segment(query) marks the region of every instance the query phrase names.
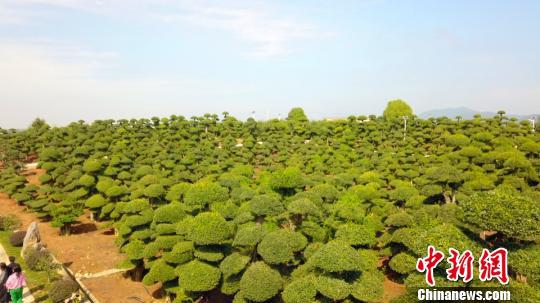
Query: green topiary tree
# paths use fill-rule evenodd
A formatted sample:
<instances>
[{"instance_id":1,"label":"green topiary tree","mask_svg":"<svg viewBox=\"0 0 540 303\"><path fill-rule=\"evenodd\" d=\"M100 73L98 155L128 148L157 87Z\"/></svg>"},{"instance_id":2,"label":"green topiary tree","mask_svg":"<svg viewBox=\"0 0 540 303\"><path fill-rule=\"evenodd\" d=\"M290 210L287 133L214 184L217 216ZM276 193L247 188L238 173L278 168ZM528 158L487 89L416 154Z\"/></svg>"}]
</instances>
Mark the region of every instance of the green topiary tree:
<instances>
[{"instance_id":1,"label":"green topiary tree","mask_svg":"<svg viewBox=\"0 0 540 303\"><path fill-rule=\"evenodd\" d=\"M209 291L217 287L221 277L221 273L219 269L204 262L194 260L178 267L177 271L179 278L179 284L182 289L192 292L204 292Z\"/></svg>"},{"instance_id":2,"label":"green topiary tree","mask_svg":"<svg viewBox=\"0 0 540 303\"><path fill-rule=\"evenodd\" d=\"M382 272L375 270L363 272L361 276L353 284L351 293L354 298L363 302L378 302L382 300L384 291L383 287L384 281L384 276Z\"/></svg>"},{"instance_id":3,"label":"green topiary tree","mask_svg":"<svg viewBox=\"0 0 540 303\"><path fill-rule=\"evenodd\" d=\"M407 253L402 252L392 257L392 258L389 263L390 268L396 272L402 274L407 274L415 271L416 270L416 266L417 258Z\"/></svg>"},{"instance_id":4,"label":"green topiary tree","mask_svg":"<svg viewBox=\"0 0 540 303\"><path fill-rule=\"evenodd\" d=\"M195 210L204 209L210 204L217 202L222 202L228 199L228 193L227 189L223 187L216 183L206 183L204 182L195 184L185 192L184 200L185 204Z\"/></svg>"},{"instance_id":5,"label":"green topiary tree","mask_svg":"<svg viewBox=\"0 0 540 303\"><path fill-rule=\"evenodd\" d=\"M282 288L283 282L279 272L271 268L263 262L256 262L251 264L243 275L240 281L240 291L242 296L246 299L256 302L264 302L276 296Z\"/></svg>"},{"instance_id":6,"label":"green topiary tree","mask_svg":"<svg viewBox=\"0 0 540 303\"><path fill-rule=\"evenodd\" d=\"M295 167L289 167L282 170L277 171L273 173L269 181L270 187L284 195L293 195L297 189L301 188L305 185L305 181L299 169Z\"/></svg>"},{"instance_id":7,"label":"green topiary tree","mask_svg":"<svg viewBox=\"0 0 540 303\"><path fill-rule=\"evenodd\" d=\"M257 216L270 216L277 215L283 212L284 210L283 204L279 200L275 195L266 194L264 195L258 195L254 197L249 203L250 209L253 214Z\"/></svg>"},{"instance_id":8,"label":"green topiary tree","mask_svg":"<svg viewBox=\"0 0 540 303\"><path fill-rule=\"evenodd\" d=\"M234 252L228 256L220 263L219 267L223 274L224 278L227 278L240 273L246 268L250 260L250 257L242 255L236 252Z\"/></svg>"},{"instance_id":9,"label":"green topiary tree","mask_svg":"<svg viewBox=\"0 0 540 303\"><path fill-rule=\"evenodd\" d=\"M164 284L164 283L175 279L177 276L173 267L172 267L162 260L157 260L153 262L148 273L144 277L142 282L146 285L151 285L159 282L160 283Z\"/></svg>"},{"instance_id":10,"label":"green topiary tree","mask_svg":"<svg viewBox=\"0 0 540 303\"><path fill-rule=\"evenodd\" d=\"M333 240L323 246L310 258L310 262L316 267L324 271L331 273L336 273L350 271L359 271L361 262L360 256L357 251L344 241L337 240Z\"/></svg>"},{"instance_id":11,"label":"green topiary tree","mask_svg":"<svg viewBox=\"0 0 540 303\"><path fill-rule=\"evenodd\" d=\"M205 212L206 213L201 213L194 217L192 228L189 234L189 238L197 244L199 245L222 244L230 242L232 235L231 230L226 220L217 213Z\"/></svg>"},{"instance_id":12,"label":"green topiary tree","mask_svg":"<svg viewBox=\"0 0 540 303\"><path fill-rule=\"evenodd\" d=\"M387 120L391 120L400 119L404 116L412 117L413 113L412 109L405 101L397 99L398 100L395 100L389 101L383 113L384 118Z\"/></svg>"},{"instance_id":13,"label":"green topiary tree","mask_svg":"<svg viewBox=\"0 0 540 303\"><path fill-rule=\"evenodd\" d=\"M257 251L268 264L286 264L294 261L295 253L296 253L304 249L307 244L307 239L302 234L284 229L280 229L266 234L258 246Z\"/></svg>"},{"instance_id":14,"label":"green topiary tree","mask_svg":"<svg viewBox=\"0 0 540 303\"><path fill-rule=\"evenodd\" d=\"M537 238L540 234L540 204L535 202L530 198L516 192L501 190L496 190L489 192L478 192L463 200L460 205L463 211L463 220L467 223L484 231L488 230L499 232L511 238L527 240Z\"/></svg>"},{"instance_id":15,"label":"green topiary tree","mask_svg":"<svg viewBox=\"0 0 540 303\"><path fill-rule=\"evenodd\" d=\"M285 303L295 303L314 302L317 294L316 279L312 276L309 276L297 279L286 285L282 293L282 298Z\"/></svg>"},{"instance_id":16,"label":"green topiary tree","mask_svg":"<svg viewBox=\"0 0 540 303\"><path fill-rule=\"evenodd\" d=\"M342 240L353 246L366 246L370 247L374 245L376 241L375 235L375 230L370 227L357 224L344 224L339 227L335 235L336 239Z\"/></svg>"}]
</instances>

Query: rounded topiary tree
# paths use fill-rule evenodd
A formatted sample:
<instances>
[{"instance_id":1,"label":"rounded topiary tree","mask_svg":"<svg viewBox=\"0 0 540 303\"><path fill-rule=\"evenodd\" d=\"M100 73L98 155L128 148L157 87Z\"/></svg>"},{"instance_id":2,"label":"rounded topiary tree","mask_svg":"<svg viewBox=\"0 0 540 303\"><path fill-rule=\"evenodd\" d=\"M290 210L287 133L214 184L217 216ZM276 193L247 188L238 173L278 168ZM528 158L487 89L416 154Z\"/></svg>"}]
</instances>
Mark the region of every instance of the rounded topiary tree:
<instances>
[{"instance_id":1,"label":"rounded topiary tree","mask_svg":"<svg viewBox=\"0 0 540 303\"><path fill-rule=\"evenodd\" d=\"M285 303L295 303L314 302L317 293L316 280L314 276L309 276L297 279L296 279L286 285L281 295Z\"/></svg>"},{"instance_id":2,"label":"rounded topiary tree","mask_svg":"<svg viewBox=\"0 0 540 303\"><path fill-rule=\"evenodd\" d=\"M243 297L251 301L258 302L264 302L276 296L282 288L283 282L279 272L271 268L263 262L256 262L251 264L245 272L240 281L240 290Z\"/></svg>"},{"instance_id":3,"label":"rounded topiary tree","mask_svg":"<svg viewBox=\"0 0 540 303\"><path fill-rule=\"evenodd\" d=\"M351 294L354 298L363 302L378 302L382 299L384 291L383 287L384 281L384 274L377 270L372 270L368 271L364 271L360 277L354 282L352 286L352 290Z\"/></svg>"},{"instance_id":4,"label":"rounded topiary tree","mask_svg":"<svg viewBox=\"0 0 540 303\"><path fill-rule=\"evenodd\" d=\"M279 214L283 212L284 210L283 204L279 201L278 197L273 195L267 194L265 195L260 195L253 197L249 203L250 209L253 214L257 216L270 216Z\"/></svg>"},{"instance_id":5,"label":"rounded topiary tree","mask_svg":"<svg viewBox=\"0 0 540 303\"><path fill-rule=\"evenodd\" d=\"M257 247L257 251L266 262L270 264L285 264L294 261L295 253L304 249L307 244L307 239L302 234L285 229L280 229L266 234Z\"/></svg>"},{"instance_id":6,"label":"rounded topiary tree","mask_svg":"<svg viewBox=\"0 0 540 303\"><path fill-rule=\"evenodd\" d=\"M392 257L392 258L389 263L390 268L396 272L402 274L407 274L412 272L415 271L416 267L417 258L407 253L402 252Z\"/></svg>"},{"instance_id":7,"label":"rounded topiary tree","mask_svg":"<svg viewBox=\"0 0 540 303\"><path fill-rule=\"evenodd\" d=\"M340 226L336 232L336 239L342 240L346 242L350 245L357 246L367 246L369 247L374 245L376 240L376 234L374 229L370 227L362 225L349 223L351 224L345 224Z\"/></svg>"},{"instance_id":8,"label":"rounded topiary tree","mask_svg":"<svg viewBox=\"0 0 540 303\"><path fill-rule=\"evenodd\" d=\"M216 213L208 212L201 213L194 217L192 228L189 234L189 238L197 244L200 245L223 244L229 242L232 236L232 233L228 223L222 216Z\"/></svg>"},{"instance_id":9,"label":"rounded topiary tree","mask_svg":"<svg viewBox=\"0 0 540 303\"><path fill-rule=\"evenodd\" d=\"M157 224L162 223L176 223L181 221L186 215L183 206L179 203L172 203L160 207L155 209L153 222Z\"/></svg>"},{"instance_id":10,"label":"rounded topiary tree","mask_svg":"<svg viewBox=\"0 0 540 303\"><path fill-rule=\"evenodd\" d=\"M305 185L305 181L299 168L293 167L289 167L282 170L277 171L273 173L269 181L270 187L284 195L292 195L297 189L301 188Z\"/></svg>"},{"instance_id":11,"label":"rounded topiary tree","mask_svg":"<svg viewBox=\"0 0 540 303\"><path fill-rule=\"evenodd\" d=\"M179 278L179 284L182 289L192 292L204 292L212 290L218 286L221 276L221 272L218 268L204 262L198 260L194 260L178 267L177 271Z\"/></svg>"},{"instance_id":12,"label":"rounded topiary tree","mask_svg":"<svg viewBox=\"0 0 540 303\"><path fill-rule=\"evenodd\" d=\"M91 209L92 211L92 220L94 217L94 213L100 214L99 213L100 209L104 206L110 202L106 199L100 194L95 194L86 200L85 205L86 207Z\"/></svg>"},{"instance_id":13,"label":"rounded topiary tree","mask_svg":"<svg viewBox=\"0 0 540 303\"><path fill-rule=\"evenodd\" d=\"M254 248L264 237L268 232L264 226L258 225L254 225L252 226L245 226L241 228L236 232L235 237L233 241L233 246L240 248Z\"/></svg>"},{"instance_id":14,"label":"rounded topiary tree","mask_svg":"<svg viewBox=\"0 0 540 303\"><path fill-rule=\"evenodd\" d=\"M339 240L334 240L327 243L316 251L314 255L310 259L310 260L314 266L326 272L333 273L351 271L359 271L362 261L357 251L346 242Z\"/></svg>"},{"instance_id":15,"label":"rounded topiary tree","mask_svg":"<svg viewBox=\"0 0 540 303\"><path fill-rule=\"evenodd\" d=\"M202 209L206 208L209 204L216 202L222 202L228 199L228 190L217 183L211 183L201 182L193 185L186 191L184 197L184 201L188 207L190 207L195 210Z\"/></svg>"},{"instance_id":16,"label":"rounded topiary tree","mask_svg":"<svg viewBox=\"0 0 540 303\"><path fill-rule=\"evenodd\" d=\"M168 281L174 280L177 276L175 272L174 268L167 264L164 260L159 259L154 261L151 266L149 271L144 277L142 282L146 285L151 285L159 282L163 284Z\"/></svg>"},{"instance_id":17,"label":"rounded topiary tree","mask_svg":"<svg viewBox=\"0 0 540 303\"><path fill-rule=\"evenodd\" d=\"M398 100L395 100L389 101L383 113L383 115L386 120L390 120L401 119L403 116L412 117L413 113L412 109L405 101L397 99Z\"/></svg>"},{"instance_id":18,"label":"rounded topiary tree","mask_svg":"<svg viewBox=\"0 0 540 303\"><path fill-rule=\"evenodd\" d=\"M478 192L463 200L460 205L463 211L463 220L467 223L484 231L497 231L511 238L524 240L533 239L540 234L540 204L535 202L531 198L519 193L505 190L497 190L489 192Z\"/></svg>"},{"instance_id":19,"label":"rounded topiary tree","mask_svg":"<svg viewBox=\"0 0 540 303\"><path fill-rule=\"evenodd\" d=\"M336 301L342 300L348 297L351 292L352 288L350 284L343 280L335 277L331 275L320 275L316 277L316 288L321 294L330 299Z\"/></svg>"}]
</instances>

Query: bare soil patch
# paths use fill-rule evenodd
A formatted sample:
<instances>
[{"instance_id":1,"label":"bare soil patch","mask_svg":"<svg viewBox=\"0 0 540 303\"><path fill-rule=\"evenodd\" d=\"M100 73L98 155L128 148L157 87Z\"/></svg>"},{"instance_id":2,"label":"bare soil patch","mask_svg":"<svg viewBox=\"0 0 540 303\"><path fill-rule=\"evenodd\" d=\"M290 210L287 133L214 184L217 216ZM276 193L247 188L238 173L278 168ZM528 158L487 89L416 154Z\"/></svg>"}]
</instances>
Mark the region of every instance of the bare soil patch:
<instances>
[{"instance_id":1,"label":"bare soil patch","mask_svg":"<svg viewBox=\"0 0 540 303\"><path fill-rule=\"evenodd\" d=\"M0 192L0 215L15 215L22 221L22 229L26 229L31 222L37 221L42 240L53 253L59 261L65 264L75 273L96 273L117 267L124 259L114 242L115 238L114 234L110 233L109 228L104 228L102 223L90 221L88 213L78 217L78 223L73 226L73 235L61 236L58 228L53 228L49 222L43 222L32 213L26 211L24 206L20 206L13 200L8 198L6 194ZM89 279L83 281L101 303L116 302L121 303L146 302L163 302L154 298L150 295L157 290L158 286L146 287L142 284L122 277L120 274L111 276ZM38 178L45 171L38 169L25 172L28 181L33 184L39 184ZM137 299L128 299L132 297Z\"/></svg>"},{"instance_id":2,"label":"bare soil patch","mask_svg":"<svg viewBox=\"0 0 540 303\"><path fill-rule=\"evenodd\" d=\"M406 289L405 285L396 283L385 277L384 286L384 288L383 303L389 303L390 301L403 295L406 293Z\"/></svg>"}]
</instances>

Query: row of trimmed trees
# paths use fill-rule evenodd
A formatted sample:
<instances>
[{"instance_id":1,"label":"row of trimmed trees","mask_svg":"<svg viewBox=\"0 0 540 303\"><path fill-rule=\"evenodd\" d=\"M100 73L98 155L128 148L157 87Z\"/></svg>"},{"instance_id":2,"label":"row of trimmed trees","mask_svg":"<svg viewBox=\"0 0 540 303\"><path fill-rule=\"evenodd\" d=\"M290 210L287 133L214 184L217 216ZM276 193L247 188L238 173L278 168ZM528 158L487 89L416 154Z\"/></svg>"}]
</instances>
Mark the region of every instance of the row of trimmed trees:
<instances>
[{"instance_id":1,"label":"row of trimmed trees","mask_svg":"<svg viewBox=\"0 0 540 303\"><path fill-rule=\"evenodd\" d=\"M412 289L423 283L423 277L414 270L415 263L430 244L446 252L449 247L476 252L484 247L503 246L509 249L513 279L511 285L520 290L512 296L533 302L538 298L540 277L537 266L528 260L537 256L540 217L539 200L540 138L528 124L499 117L467 120L442 118L425 120L416 118L406 104L393 102L382 117L356 117L335 121L309 121L301 109L292 110L287 120L260 122L250 119L244 123L227 114L221 122L215 114L187 119L179 116L133 120L105 120L87 124L82 121L54 129L39 122L24 132L5 132L1 134L0 149L21 152L11 153L0 177L1 190L66 233L87 208L95 220L109 220L114 223L119 247L128 256L124 266L132 268L137 278L148 284L161 283L165 291L178 302L204 296L216 289L240 302L262 302L279 298L286 302L339 301L377 302L382 298L384 274L388 274ZM38 186L26 184L16 163L32 153L38 153L41 168L46 170ZM403 116L409 117L404 140ZM438 271L437 282L444 283Z\"/></svg>"}]
</instances>

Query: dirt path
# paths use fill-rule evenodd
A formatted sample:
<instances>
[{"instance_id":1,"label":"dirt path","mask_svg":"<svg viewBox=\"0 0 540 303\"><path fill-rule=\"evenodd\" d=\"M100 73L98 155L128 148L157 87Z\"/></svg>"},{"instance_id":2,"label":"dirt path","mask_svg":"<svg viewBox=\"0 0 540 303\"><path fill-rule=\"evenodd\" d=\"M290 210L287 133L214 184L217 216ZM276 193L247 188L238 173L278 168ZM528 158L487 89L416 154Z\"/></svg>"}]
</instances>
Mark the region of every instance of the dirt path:
<instances>
[{"instance_id":1,"label":"dirt path","mask_svg":"<svg viewBox=\"0 0 540 303\"><path fill-rule=\"evenodd\" d=\"M388 303L392 301L392 300L401 296L405 294L406 292L406 288L403 284L399 284L390 280L386 277L385 276L384 287L383 303Z\"/></svg>"},{"instance_id":2,"label":"dirt path","mask_svg":"<svg viewBox=\"0 0 540 303\"><path fill-rule=\"evenodd\" d=\"M37 221L43 242L51 250L58 260L67 266L75 273L96 273L117 267L124 258L114 243L115 236L107 229L103 229L89 220L87 213L79 218L80 223L73 226L73 234L68 236L60 236L58 228L52 228L49 222L42 222L32 213L26 212L24 207L20 206L13 200L8 198L6 194L0 193L0 215L14 214L22 220L22 229L26 229L31 222ZM120 274L82 281L101 303L163 302L153 298L151 294L156 291L157 286L147 287L140 283L123 278ZM41 170L30 170L26 174L30 183L36 183Z\"/></svg>"}]
</instances>

